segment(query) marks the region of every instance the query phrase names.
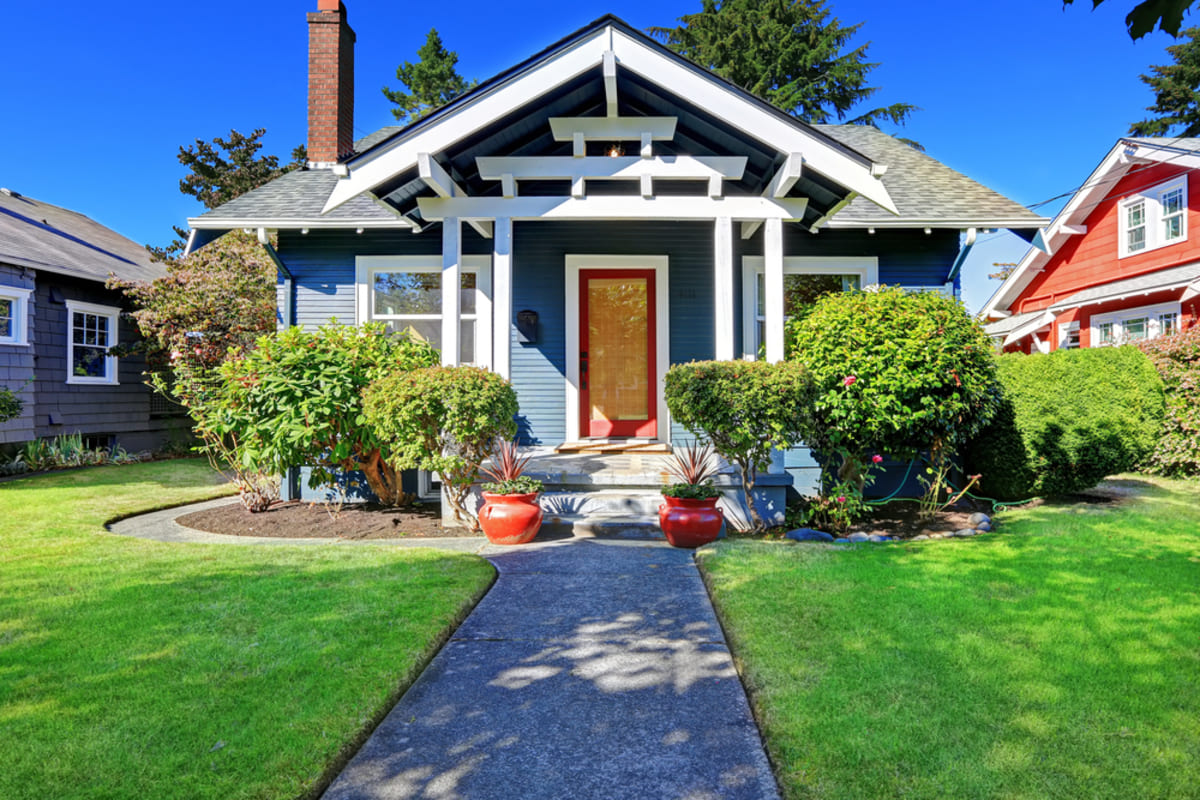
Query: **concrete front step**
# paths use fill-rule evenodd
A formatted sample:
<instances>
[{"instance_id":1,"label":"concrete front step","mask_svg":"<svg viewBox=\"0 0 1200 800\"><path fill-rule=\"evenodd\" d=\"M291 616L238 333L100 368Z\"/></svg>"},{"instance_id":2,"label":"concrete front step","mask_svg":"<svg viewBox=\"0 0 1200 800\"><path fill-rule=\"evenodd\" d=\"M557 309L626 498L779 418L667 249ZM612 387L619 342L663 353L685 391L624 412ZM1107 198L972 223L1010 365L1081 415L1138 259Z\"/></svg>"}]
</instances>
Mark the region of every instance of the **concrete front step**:
<instances>
[{"instance_id":1,"label":"concrete front step","mask_svg":"<svg viewBox=\"0 0 1200 800\"><path fill-rule=\"evenodd\" d=\"M539 503L546 514L586 516L595 515L653 516L662 502L662 495L657 489L635 488L611 488L599 490L570 487L547 487L539 499Z\"/></svg>"},{"instance_id":2,"label":"concrete front step","mask_svg":"<svg viewBox=\"0 0 1200 800\"><path fill-rule=\"evenodd\" d=\"M653 514L555 514L545 513L542 529L551 535L648 540L661 540L665 538L660 528L657 513Z\"/></svg>"}]
</instances>

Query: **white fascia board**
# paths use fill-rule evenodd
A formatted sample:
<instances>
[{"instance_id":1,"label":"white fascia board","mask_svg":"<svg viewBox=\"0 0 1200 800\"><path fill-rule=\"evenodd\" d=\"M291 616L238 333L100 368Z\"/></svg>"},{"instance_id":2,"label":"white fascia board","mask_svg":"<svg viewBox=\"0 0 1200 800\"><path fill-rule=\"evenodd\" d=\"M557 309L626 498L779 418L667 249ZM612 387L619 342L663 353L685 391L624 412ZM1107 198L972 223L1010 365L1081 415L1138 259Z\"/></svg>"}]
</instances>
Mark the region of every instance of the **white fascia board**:
<instances>
[{"instance_id":1,"label":"white fascia board","mask_svg":"<svg viewBox=\"0 0 1200 800\"><path fill-rule=\"evenodd\" d=\"M905 218L875 219L853 218L841 214L828 221L827 228L872 228L889 229L912 228L954 229L961 230L974 227L980 230L995 228L1007 229L1012 228L1025 229L1044 226L1048 222L1047 218L1023 219L985 218L941 218L937 219L921 218Z\"/></svg>"},{"instance_id":2,"label":"white fascia board","mask_svg":"<svg viewBox=\"0 0 1200 800\"><path fill-rule=\"evenodd\" d=\"M555 54L524 74L483 93L460 108L408 136L377 148L347 163L350 175L336 184L321 213L327 213L358 195L370 191L395 175L412 168L420 152L439 152L508 114L531 99L547 93L600 64L609 38L609 30L603 29Z\"/></svg>"},{"instance_id":3,"label":"white fascia board","mask_svg":"<svg viewBox=\"0 0 1200 800\"><path fill-rule=\"evenodd\" d=\"M663 156L646 159L636 156L607 157L601 156L578 158L567 156L481 157L475 159L482 180L501 180L505 174L511 174L515 179L572 180L636 179L645 173L657 178L705 180L715 177L738 180L743 176L747 158L740 156Z\"/></svg>"},{"instance_id":4,"label":"white fascia board","mask_svg":"<svg viewBox=\"0 0 1200 800\"><path fill-rule=\"evenodd\" d=\"M661 141L673 140L677 123L677 117L648 117L551 117L549 121L553 137L557 141L573 141L576 134L582 134L585 141L640 141L644 133L649 133L652 140Z\"/></svg>"},{"instance_id":5,"label":"white fascia board","mask_svg":"<svg viewBox=\"0 0 1200 800\"><path fill-rule=\"evenodd\" d=\"M389 220L375 217L366 219L342 218L226 218L210 219L202 217L188 219L189 227L193 229L222 230L265 228L272 230L284 230L305 228L318 229L406 229L414 226L404 216Z\"/></svg>"},{"instance_id":6,"label":"white fascia board","mask_svg":"<svg viewBox=\"0 0 1200 800\"><path fill-rule=\"evenodd\" d=\"M646 198L629 196L595 196L587 198L557 197L519 197L417 198L423 219L434 220L457 217L464 219L493 219L499 217L518 219L590 219L623 220L655 219L670 220L711 220L724 217L735 219L773 219L792 220L801 219L807 206L807 198L726 197L718 199L691 196Z\"/></svg>"},{"instance_id":7,"label":"white fascia board","mask_svg":"<svg viewBox=\"0 0 1200 800\"><path fill-rule=\"evenodd\" d=\"M1126 144L1119 140L1045 230L1043 238L1049 252L1044 252L1035 247L1030 247L1012 274L1005 280L988 301L980 313L985 319L999 311L1009 310L1010 305L1044 267L1059 244L1069 236L1063 229L1083 224L1095 206L1125 174L1132 165L1128 158L1124 157Z\"/></svg>"},{"instance_id":8,"label":"white fascia board","mask_svg":"<svg viewBox=\"0 0 1200 800\"><path fill-rule=\"evenodd\" d=\"M893 214L899 213L882 182L872 175L872 165L861 163L823 139L732 93L728 87L653 50L618 30L613 31L613 47L620 66L670 89L724 122L751 137L769 144L782 153L802 153L806 167L863 196Z\"/></svg>"},{"instance_id":9,"label":"white fascia board","mask_svg":"<svg viewBox=\"0 0 1200 800\"><path fill-rule=\"evenodd\" d=\"M1008 346L1052 323L1055 319L1055 314L1051 311L1047 310L1045 313L1026 323L1019 326L1009 333L1003 343L1003 346Z\"/></svg>"},{"instance_id":10,"label":"white fascia board","mask_svg":"<svg viewBox=\"0 0 1200 800\"><path fill-rule=\"evenodd\" d=\"M1200 153L1168 146L1156 146L1144 143L1139 143L1137 139L1125 139L1118 143L1118 147L1127 146L1132 146L1135 150L1131 158L1137 161L1155 163L1166 163L1188 169L1200 169Z\"/></svg>"}]
</instances>

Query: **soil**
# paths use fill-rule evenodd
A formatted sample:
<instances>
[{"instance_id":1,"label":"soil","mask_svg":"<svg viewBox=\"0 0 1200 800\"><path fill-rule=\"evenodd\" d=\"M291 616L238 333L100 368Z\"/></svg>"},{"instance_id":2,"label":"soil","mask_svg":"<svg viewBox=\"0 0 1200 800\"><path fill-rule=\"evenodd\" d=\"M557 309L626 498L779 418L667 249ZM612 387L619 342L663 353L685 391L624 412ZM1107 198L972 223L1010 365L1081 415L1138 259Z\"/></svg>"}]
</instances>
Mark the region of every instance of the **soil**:
<instances>
[{"instance_id":1,"label":"soil","mask_svg":"<svg viewBox=\"0 0 1200 800\"><path fill-rule=\"evenodd\" d=\"M901 539L909 539L922 534L949 533L962 529L975 527L968 520L973 513L982 512L992 517L991 505L987 503L961 502L951 509L940 511L930 519L922 519L919 515L919 504L914 501L894 501L885 505L876 507L870 517L855 524L845 533L836 535L845 536L851 533L886 536ZM771 530L768 534L769 538L781 537L790 530L786 526Z\"/></svg>"},{"instance_id":2,"label":"soil","mask_svg":"<svg viewBox=\"0 0 1200 800\"><path fill-rule=\"evenodd\" d=\"M459 527L442 528L440 504L436 502L401 508L385 508L373 505L348 504L339 509L320 504L291 501L274 505L265 512L251 514L238 502L178 517L177 522L183 526L207 532L238 536L297 538L378 539L479 536Z\"/></svg>"}]
</instances>

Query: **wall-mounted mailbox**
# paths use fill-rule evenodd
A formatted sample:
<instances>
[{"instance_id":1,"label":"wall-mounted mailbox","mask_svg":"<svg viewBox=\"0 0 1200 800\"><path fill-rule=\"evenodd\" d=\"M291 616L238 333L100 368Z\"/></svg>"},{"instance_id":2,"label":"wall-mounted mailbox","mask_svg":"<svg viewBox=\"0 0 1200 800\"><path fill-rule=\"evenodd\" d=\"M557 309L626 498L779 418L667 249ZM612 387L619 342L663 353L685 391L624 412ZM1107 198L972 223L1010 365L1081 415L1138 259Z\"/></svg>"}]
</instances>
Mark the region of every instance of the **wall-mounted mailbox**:
<instances>
[{"instance_id":1,"label":"wall-mounted mailbox","mask_svg":"<svg viewBox=\"0 0 1200 800\"><path fill-rule=\"evenodd\" d=\"M518 338L518 342L523 343L536 343L538 338L538 312L530 310L522 310L517 313L516 320Z\"/></svg>"}]
</instances>

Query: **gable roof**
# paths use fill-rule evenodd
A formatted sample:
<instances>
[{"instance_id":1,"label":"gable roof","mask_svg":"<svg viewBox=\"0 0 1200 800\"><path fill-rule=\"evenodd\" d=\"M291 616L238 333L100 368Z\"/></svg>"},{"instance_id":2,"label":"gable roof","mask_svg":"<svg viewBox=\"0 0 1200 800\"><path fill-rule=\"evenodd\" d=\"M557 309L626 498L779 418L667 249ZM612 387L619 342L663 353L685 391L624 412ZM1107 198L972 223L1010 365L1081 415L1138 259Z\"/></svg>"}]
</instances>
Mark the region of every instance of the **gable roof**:
<instances>
[{"instance_id":1,"label":"gable roof","mask_svg":"<svg viewBox=\"0 0 1200 800\"><path fill-rule=\"evenodd\" d=\"M165 266L152 261L145 248L82 214L28 197L7 189L0 189L0 263L104 282L110 273L127 280L149 281L165 275Z\"/></svg>"},{"instance_id":2,"label":"gable roof","mask_svg":"<svg viewBox=\"0 0 1200 800\"><path fill-rule=\"evenodd\" d=\"M1076 226L1083 225L1093 210L1112 190L1134 166L1156 163L1169 163L1190 169L1200 168L1200 138L1126 138L1119 140L1076 191L1043 233L1044 248L1031 247L1010 276L1005 280L981 310L982 318L998 317L1008 312L1012 303L1045 267L1058 247L1076 232Z\"/></svg>"},{"instance_id":3,"label":"gable roof","mask_svg":"<svg viewBox=\"0 0 1200 800\"><path fill-rule=\"evenodd\" d=\"M1034 229L1044 226L1049 220L874 127L853 125L815 125L817 129L842 142L888 168L882 180L897 208L897 215L892 215L860 196L828 222L829 227L893 226L972 227L995 227Z\"/></svg>"}]
</instances>

